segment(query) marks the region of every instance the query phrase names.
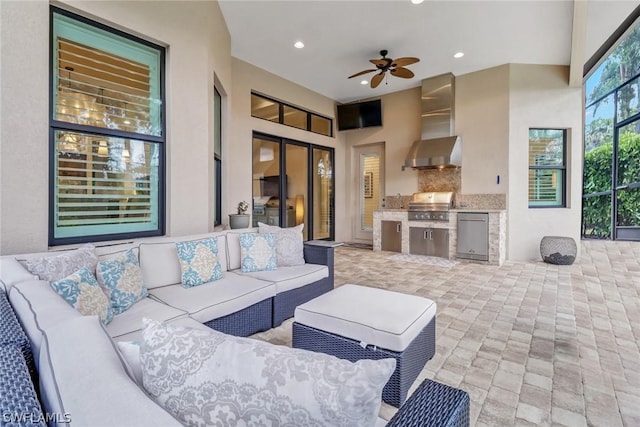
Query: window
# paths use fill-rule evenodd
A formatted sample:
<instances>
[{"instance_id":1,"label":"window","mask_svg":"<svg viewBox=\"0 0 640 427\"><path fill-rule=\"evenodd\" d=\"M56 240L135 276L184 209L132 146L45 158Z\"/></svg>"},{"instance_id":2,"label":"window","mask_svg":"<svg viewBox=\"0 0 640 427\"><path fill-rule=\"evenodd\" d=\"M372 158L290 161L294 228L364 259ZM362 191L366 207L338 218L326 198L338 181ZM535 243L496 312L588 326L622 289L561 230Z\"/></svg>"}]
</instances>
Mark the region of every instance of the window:
<instances>
[{"instance_id":1,"label":"window","mask_svg":"<svg viewBox=\"0 0 640 427\"><path fill-rule=\"evenodd\" d=\"M292 106L282 102L271 99L255 93L251 93L251 115L254 117L298 128L304 130L328 136L333 136L333 120L305 110L301 108Z\"/></svg>"},{"instance_id":2,"label":"window","mask_svg":"<svg viewBox=\"0 0 640 427\"><path fill-rule=\"evenodd\" d=\"M214 172L215 182L214 186L215 196L214 194L215 212L214 225L220 225L222 222L222 98L218 90L214 87Z\"/></svg>"},{"instance_id":3,"label":"window","mask_svg":"<svg viewBox=\"0 0 640 427\"><path fill-rule=\"evenodd\" d=\"M640 9L637 8L622 24L594 57L585 66L590 72L584 83L585 107L582 219L582 238L640 241L640 57L638 53L640 46Z\"/></svg>"},{"instance_id":4,"label":"window","mask_svg":"<svg viewBox=\"0 0 640 427\"><path fill-rule=\"evenodd\" d=\"M528 199L530 208L553 207L565 207L565 186L566 168L565 163L566 141L566 129L529 129L529 188Z\"/></svg>"},{"instance_id":5,"label":"window","mask_svg":"<svg viewBox=\"0 0 640 427\"><path fill-rule=\"evenodd\" d=\"M164 48L59 9L52 6L52 39L50 136L50 191L49 244L53 245L158 235L164 234L164 122L163 79Z\"/></svg>"}]
</instances>

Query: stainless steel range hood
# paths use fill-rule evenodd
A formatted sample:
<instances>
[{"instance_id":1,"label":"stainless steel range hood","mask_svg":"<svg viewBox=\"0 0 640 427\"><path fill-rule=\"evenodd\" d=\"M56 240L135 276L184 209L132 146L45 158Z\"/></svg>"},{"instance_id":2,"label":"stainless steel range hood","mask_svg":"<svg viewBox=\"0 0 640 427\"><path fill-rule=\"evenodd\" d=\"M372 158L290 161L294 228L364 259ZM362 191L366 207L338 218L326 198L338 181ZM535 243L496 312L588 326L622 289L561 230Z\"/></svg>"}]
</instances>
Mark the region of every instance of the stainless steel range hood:
<instances>
[{"instance_id":1,"label":"stainless steel range hood","mask_svg":"<svg viewBox=\"0 0 640 427\"><path fill-rule=\"evenodd\" d=\"M407 167L418 169L455 167L460 167L462 159L462 143L460 137L454 135L455 129L454 115L455 91L455 77L450 73L427 79L422 81L422 113L421 117L422 131L422 139L413 143L406 158L403 169Z\"/></svg>"}]
</instances>

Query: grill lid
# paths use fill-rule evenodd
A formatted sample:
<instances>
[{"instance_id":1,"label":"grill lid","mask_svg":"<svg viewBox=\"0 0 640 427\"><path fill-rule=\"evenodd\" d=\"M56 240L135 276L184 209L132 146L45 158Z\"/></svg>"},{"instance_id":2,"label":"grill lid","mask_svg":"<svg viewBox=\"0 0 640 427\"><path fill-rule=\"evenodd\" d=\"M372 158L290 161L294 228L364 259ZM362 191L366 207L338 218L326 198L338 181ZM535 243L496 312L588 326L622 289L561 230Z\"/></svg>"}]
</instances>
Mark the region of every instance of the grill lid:
<instances>
[{"instance_id":1,"label":"grill lid","mask_svg":"<svg viewBox=\"0 0 640 427\"><path fill-rule=\"evenodd\" d=\"M409 203L409 210L412 211L435 211L433 210L447 211L451 208L454 194L453 192L421 192L412 194L412 199Z\"/></svg>"}]
</instances>

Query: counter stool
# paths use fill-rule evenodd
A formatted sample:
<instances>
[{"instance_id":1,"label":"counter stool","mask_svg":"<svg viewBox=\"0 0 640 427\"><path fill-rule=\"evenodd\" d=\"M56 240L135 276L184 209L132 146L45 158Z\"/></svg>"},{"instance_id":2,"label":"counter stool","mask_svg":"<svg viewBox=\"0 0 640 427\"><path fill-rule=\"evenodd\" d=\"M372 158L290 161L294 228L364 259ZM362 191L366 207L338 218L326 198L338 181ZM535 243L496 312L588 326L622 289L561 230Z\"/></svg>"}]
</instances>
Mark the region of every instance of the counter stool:
<instances>
[{"instance_id":1,"label":"counter stool","mask_svg":"<svg viewBox=\"0 0 640 427\"><path fill-rule=\"evenodd\" d=\"M435 352L436 303L426 298L358 285L348 284L337 288L297 307L294 315L292 347L330 354L343 359L351 360L393 358L397 361L396 369L383 390L382 400L399 408L406 398L409 389L428 360L432 358Z\"/></svg>"}]
</instances>

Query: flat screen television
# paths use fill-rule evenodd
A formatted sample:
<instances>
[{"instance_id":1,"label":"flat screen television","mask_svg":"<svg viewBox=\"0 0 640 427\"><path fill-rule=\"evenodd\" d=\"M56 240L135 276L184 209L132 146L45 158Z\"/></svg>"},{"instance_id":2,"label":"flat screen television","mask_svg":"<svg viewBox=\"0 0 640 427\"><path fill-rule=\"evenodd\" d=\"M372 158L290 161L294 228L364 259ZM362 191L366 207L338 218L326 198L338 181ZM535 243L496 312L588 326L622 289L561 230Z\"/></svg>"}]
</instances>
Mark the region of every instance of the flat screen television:
<instances>
[{"instance_id":1,"label":"flat screen television","mask_svg":"<svg viewBox=\"0 0 640 427\"><path fill-rule=\"evenodd\" d=\"M339 131L346 130L378 126L382 126L382 114L381 99L355 103L337 105L337 125Z\"/></svg>"}]
</instances>

